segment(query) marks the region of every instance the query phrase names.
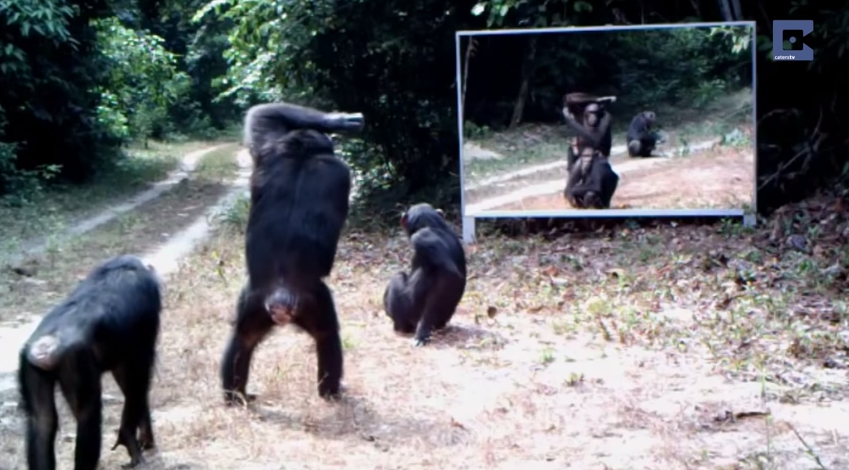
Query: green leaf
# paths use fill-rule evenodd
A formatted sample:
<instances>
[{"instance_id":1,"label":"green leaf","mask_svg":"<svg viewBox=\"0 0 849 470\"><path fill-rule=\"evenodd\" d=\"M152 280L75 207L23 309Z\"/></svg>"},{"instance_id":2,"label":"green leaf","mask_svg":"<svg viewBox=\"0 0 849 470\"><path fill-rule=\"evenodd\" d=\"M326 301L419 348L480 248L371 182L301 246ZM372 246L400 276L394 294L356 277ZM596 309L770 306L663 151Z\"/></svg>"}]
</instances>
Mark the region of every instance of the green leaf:
<instances>
[{"instance_id":1,"label":"green leaf","mask_svg":"<svg viewBox=\"0 0 849 470\"><path fill-rule=\"evenodd\" d=\"M484 12L486 8L486 2L476 4L472 9L471 12L474 16L478 16Z\"/></svg>"},{"instance_id":2,"label":"green leaf","mask_svg":"<svg viewBox=\"0 0 849 470\"><path fill-rule=\"evenodd\" d=\"M582 1L576 1L573 8L575 12L579 13L584 12L592 12L592 5L586 2Z\"/></svg>"}]
</instances>

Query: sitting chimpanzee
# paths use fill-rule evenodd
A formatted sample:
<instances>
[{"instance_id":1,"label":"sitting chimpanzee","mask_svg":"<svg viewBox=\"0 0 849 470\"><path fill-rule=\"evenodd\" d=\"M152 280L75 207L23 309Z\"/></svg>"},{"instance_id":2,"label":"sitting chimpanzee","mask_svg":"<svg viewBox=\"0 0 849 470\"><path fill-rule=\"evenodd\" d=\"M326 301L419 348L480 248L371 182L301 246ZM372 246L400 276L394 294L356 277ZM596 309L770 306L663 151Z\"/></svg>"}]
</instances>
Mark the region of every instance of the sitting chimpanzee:
<instances>
[{"instance_id":1,"label":"sitting chimpanzee","mask_svg":"<svg viewBox=\"0 0 849 470\"><path fill-rule=\"evenodd\" d=\"M256 105L245 114L244 143L249 147L254 163L251 185L251 205L246 231L245 248L248 280L239 297L236 322L221 364L221 377L226 403L231 404L240 399L251 401L257 397L246 392L252 356L255 349L275 325L293 323L310 334L315 341L318 364L318 394L325 399L339 394L343 372L343 355L337 315L332 294L322 279L331 273L342 228L348 216L351 175L348 165L334 155L333 143L326 134L339 131L360 131L364 123L362 114L325 113L314 109L283 103Z\"/></svg>"},{"instance_id":2,"label":"sitting chimpanzee","mask_svg":"<svg viewBox=\"0 0 849 470\"><path fill-rule=\"evenodd\" d=\"M144 265L138 258L126 255L110 259L95 268L71 293L65 300L46 315L20 351L19 382L23 410L27 417L26 443L28 468L32 470L56 470L54 442L59 427L54 393L57 382L77 421L74 470L96 470L100 458L102 433L101 428L102 415L101 374L111 371L125 398L118 436L113 451L119 445L125 446L131 458L128 468L143 463L142 451L155 447L148 401L162 306L160 280L150 267Z\"/></svg>"},{"instance_id":3,"label":"sitting chimpanzee","mask_svg":"<svg viewBox=\"0 0 849 470\"><path fill-rule=\"evenodd\" d=\"M611 125L611 114L605 110L605 103L614 101L615 97L598 98L581 93L567 94L564 100L563 113L568 125L578 134L569 150L569 158L567 167L568 175L564 196L574 208L609 208L610 201L618 183L618 176L612 170L608 161L612 144Z\"/></svg>"},{"instance_id":4,"label":"sitting chimpanzee","mask_svg":"<svg viewBox=\"0 0 849 470\"><path fill-rule=\"evenodd\" d=\"M565 192L567 198L574 207L581 208L604 209L610 208L611 200L618 186L619 177L613 170L607 158L598 154L589 160L589 166L583 179L576 183ZM585 148L585 152L592 151Z\"/></svg>"},{"instance_id":5,"label":"sitting chimpanzee","mask_svg":"<svg viewBox=\"0 0 849 470\"><path fill-rule=\"evenodd\" d=\"M628 152L630 157L650 157L660 139L660 135L653 129L656 119L655 113L651 111L645 111L636 115L630 123L627 133Z\"/></svg>"},{"instance_id":6,"label":"sitting chimpanzee","mask_svg":"<svg viewBox=\"0 0 849 470\"><path fill-rule=\"evenodd\" d=\"M414 250L410 273L399 272L392 277L385 291L383 301L386 314L391 318L395 332L410 334L414 333L415 346L423 346L429 342L432 331L444 328L452 317L464 293L466 282L466 262L464 249L458 237L444 219L442 212L425 203L420 203L411 207L401 218L401 224L409 238Z\"/></svg>"}]
</instances>

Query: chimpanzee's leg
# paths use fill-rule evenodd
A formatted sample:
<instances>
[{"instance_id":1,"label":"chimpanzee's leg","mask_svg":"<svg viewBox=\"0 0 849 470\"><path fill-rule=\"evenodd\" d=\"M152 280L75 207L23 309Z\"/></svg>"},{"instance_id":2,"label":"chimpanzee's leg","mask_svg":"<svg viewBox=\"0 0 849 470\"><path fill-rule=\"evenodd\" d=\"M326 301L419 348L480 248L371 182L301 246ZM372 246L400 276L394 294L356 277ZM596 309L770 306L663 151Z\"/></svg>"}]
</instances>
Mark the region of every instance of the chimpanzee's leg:
<instances>
[{"instance_id":1,"label":"chimpanzee's leg","mask_svg":"<svg viewBox=\"0 0 849 470\"><path fill-rule=\"evenodd\" d=\"M254 400L256 396L245 393L248 381L252 356L256 347L267 335L274 325L271 317L265 309L263 299L250 290L250 286L246 286L240 294L237 306L237 319L230 339L222 360L221 369L221 377L225 398L225 403L229 405L237 403L241 399L249 402Z\"/></svg>"},{"instance_id":2,"label":"chimpanzee's leg","mask_svg":"<svg viewBox=\"0 0 849 470\"><path fill-rule=\"evenodd\" d=\"M343 353L338 318L332 294L327 285L320 280L312 290L312 300L297 313L294 322L310 334L315 341L318 367L317 375L318 385L318 394L323 398L332 398L339 395L343 370Z\"/></svg>"},{"instance_id":3,"label":"chimpanzee's leg","mask_svg":"<svg viewBox=\"0 0 849 470\"><path fill-rule=\"evenodd\" d=\"M139 351L137 355L113 370L113 375L125 398L117 442L112 446L113 450L120 445L125 446L130 457L129 467L133 467L143 462L142 450L154 448L155 444L152 429L148 399L152 375L153 351ZM140 430L140 439L137 437Z\"/></svg>"},{"instance_id":4,"label":"chimpanzee's leg","mask_svg":"<svg viewBox=\"0 0 849 470\"><path fill-rule=\"evenodd\" d=\"M618 186L619 177L612 169L608 163L605 163L604 173L602 181L603 188L602 193L602 198L603 208L610 208L612 198Z\"/></svg>"},{"instance_id":5,"label":"chimpanzee's leg","mask_svg":"<svg viewBox=\"0 0 849 470\"><path fill-rule=\"evenodd\" d=\"M582 198L583 192L579 191L579 186L581 186L581 182L584 177L582 170L582 165L580 161L576 161L568 175L566 187L564 191L564 196L574 208L583 208L583 203Z\"/></svg>"},{"instance_id":6,"label":"chimpanzee's leg","mask_svg":"<svg viewBox=\"0 0 849 470\"><path fill-rule=\"evenodd\" d=\"M27 462L29 470L55 470L56 466L55 449L55 440L58 429L58 417L55 401L55 379L52 374L39 369L28 363L22 353L22 359L19 368L19 376L22 406L27 416L26 427L26 444Z\"/></svg>"},{"instance_id":7,"label":"chimpanzee's leg","mask_svg":"<svg viewBox=\"0 0 849 470\"><path fill-rule=\"evenodd\" d=\"M96 358L89 350L83 350L67 355L59 371L59 379L60 387L77 421L75 455L75 470L96 470L100 459L102 433L101 429L102 419L101 372L98 368Z\"/></svg>"},{"instance_id":8,"label":"chimpanzee's leg","mask_svg":"<svg viewBox=\"0 0 849 470\"><path fill-rule=\"evenodd\" d=\"M393 330L400 333L412 334L415 330L419 318L420 312L412 302L408 286L408 277L406 272L399 272L392 276L384 294L384 307L387 314L393 321Z\"/></svg>"},{"instance_id":9,"label":"chimpanzee's leg","mask_svg":"<svg viewBox=\"0 0 849 470\"><path fill-rule=\"evenodd\" d=\"M577 143L577 139L573 138L571 143L567 149L567 171L570 172L578 158L579 154L579 149Z\"/></svg>"},{"instance_id":10,"label":"chimpanzee's leg","mask_svg":"<svg viewBox=\"0 0 849 470\"><path fill-rule=\"evenodd\" d=\"M456 308L454 299L458 299L457 293L463 281L453 274L446 272L434 273L435 279L427 279L422 270L421 282L414 289L414 298L416 302L423 305L422 314L415 333L415 345L419 347L428 344L433 330L444 328L452 316Z\"/></svg>"}]
</instances>

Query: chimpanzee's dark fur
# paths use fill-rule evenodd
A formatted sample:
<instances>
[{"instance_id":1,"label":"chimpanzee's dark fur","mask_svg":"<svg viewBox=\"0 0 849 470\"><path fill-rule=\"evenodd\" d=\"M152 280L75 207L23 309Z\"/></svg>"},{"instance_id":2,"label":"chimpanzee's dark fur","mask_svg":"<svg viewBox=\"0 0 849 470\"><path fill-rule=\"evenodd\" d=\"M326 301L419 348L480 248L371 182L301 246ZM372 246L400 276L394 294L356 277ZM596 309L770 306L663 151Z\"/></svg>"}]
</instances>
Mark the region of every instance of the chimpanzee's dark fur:
<instances>
[{"instance_id":1,"label":"chimpanzee's dark fur","mask_svg":"<svg viewBox=\"0 0 849 470\"><path fill-rule=\"evenodd\" d=\"M142 450L155 447L148 401L162 306L160 281L152 269L133 256L117 256L99 265L77 286L65 300L46 315L20 352L19 381L23 410L27 416L26 446L28 470L56 470L55 440L58 429L58 419L55 400L55 387L57 382L77 421L74 470L96 470L100 458L102 433L101 428L102 415L101 374L110 370L126 398L114 450L119 444L126 447L131 458L130 467L143 463Z\"/></svg>"},{"instance_id":2,"label":"chimpanzee's dark fur","mask_svg":"<svg viewBox=\"0 0 849 470\"><path fill-rule=\"evenodd\" d=\"M343 374L343 356L337 315L332 294L322 279L331 273L341 231L348 215L351 175L348 165L334 155L333 145L326 133L341 131L359 131L363 125L362 114L329 113L284 103L256 105L245 116L245 142L250 149L255 165L251 181L251 205L246 234L245 247L248 281L240 294L235 325L221 363L221 377L226 403L231 404L240 398L250 402L256 396L246 393L252 356L257 346L276 325L295 324L310 334L315 341L318 360L318 394L326 398L338 395Z\"/></svg>"},{"instance_id":3,"label":"chimpanzee's dark fur","mask_svg":"<svg viewBox=\"0 0 849 470\"><path fill-rule=\"evenodd\" d=\"M415 342L418 347L429 343L432 330L443 329L452 317L464 293L466 282L466 262L464 250L457 236L444 220L442 213L424 202L413 206L402 216L402 225L409 237L414 250L410 273L399 272L392 277L384 293L384 306L386 313L392 320L395 332L415 333Z\"/></svg>"},{"instance_id":4,"label":"chimpanzee's dark fur","mask_svg":"<svg viewBox=\"0 0 849 470\"><path fill-rule=\"evenodd\" d=\"M627 133L628 154L632 157L650 157L659 139L659 135L652 128L655 123L656 117L655 113L651 111L645 111L636 115L630 123Z\"/></svg>"}]
</instances>

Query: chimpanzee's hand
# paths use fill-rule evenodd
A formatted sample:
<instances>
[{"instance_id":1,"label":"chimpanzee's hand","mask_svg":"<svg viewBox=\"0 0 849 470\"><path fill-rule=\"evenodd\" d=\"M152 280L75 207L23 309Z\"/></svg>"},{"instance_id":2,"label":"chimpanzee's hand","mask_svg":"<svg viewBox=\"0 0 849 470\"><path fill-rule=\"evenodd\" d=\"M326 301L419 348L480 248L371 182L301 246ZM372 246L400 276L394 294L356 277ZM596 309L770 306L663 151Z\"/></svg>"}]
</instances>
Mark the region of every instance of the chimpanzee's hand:
<instances>
[{"instance_id":1,"label":"chimpanzee's hand","mask_svg":"<svg viewBox=\"0 0 849 470\"><path fill-rule=\"evenodd\" d=\"M326 114L325 119L329 127L336 131L345 132L356 132L361 130L364 126L364 118L362 113L347 113L335 112Z\"/></svg>"}]
</instances>

